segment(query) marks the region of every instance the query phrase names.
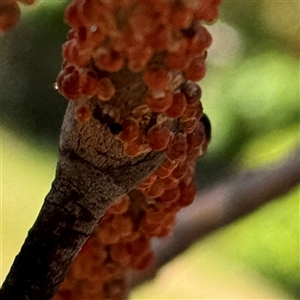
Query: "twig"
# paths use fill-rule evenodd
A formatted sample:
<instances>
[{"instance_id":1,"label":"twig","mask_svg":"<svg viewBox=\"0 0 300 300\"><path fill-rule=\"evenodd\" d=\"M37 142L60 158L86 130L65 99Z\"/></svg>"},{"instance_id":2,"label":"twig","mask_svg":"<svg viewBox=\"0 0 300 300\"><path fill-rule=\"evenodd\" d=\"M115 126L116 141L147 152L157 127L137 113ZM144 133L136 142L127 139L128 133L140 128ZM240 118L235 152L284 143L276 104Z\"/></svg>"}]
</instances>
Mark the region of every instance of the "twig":
<instances>
[{"instance_id":1,"label":"twig","mask_svg":"<svg viewBox=\"0 0 300 300\"><path fill-rule=\"evenodd\" d=\"M265 168L240 174L233 178L225 182L219 184L198 194L194 204L184 210L178 215L177 224L172 235L168 238L163 240L155 240L153 246L156 257L156 262L146 271L142 273L135 272L132 277L132 287L136 286L154 277L159 269L185 250L195 242L212 232L250 213L259 207L275 198L288 192L300 182L300 147L284 161Z\"/></svg>"}]
</instances>

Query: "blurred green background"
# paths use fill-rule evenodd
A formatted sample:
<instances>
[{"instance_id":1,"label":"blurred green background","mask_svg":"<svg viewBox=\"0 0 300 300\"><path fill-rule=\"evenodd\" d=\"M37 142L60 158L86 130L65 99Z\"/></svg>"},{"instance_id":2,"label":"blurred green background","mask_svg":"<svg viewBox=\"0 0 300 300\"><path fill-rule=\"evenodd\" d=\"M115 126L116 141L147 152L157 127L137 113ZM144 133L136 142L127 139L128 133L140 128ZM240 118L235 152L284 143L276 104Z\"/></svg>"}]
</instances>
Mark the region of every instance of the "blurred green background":
<instances>
[{"instance_id":1,"label":"blurred green background","mask_svg":"<svg viewBox=\"0 0 300 300\"><path fill-rule=\"evenodd\" d=\"M215 184L236 173L264 166L283 158L296 147L300 145L299 126L299 25L300 1L237 1L223 0L220 10L220 20L209 28L214 37L214 43L209 52L207 74L200 84L203 90L203 105L212 122L213 137L208 154L197 164L197 184L199 189ZM61 65L61 45L65 39L68 28L61 19L66 1L40 1L35 5L23 10L22 21L16 29L0 37L0 57L1 69L0 80L1 116L1 264L0 282L4 280L12 262L35 219L54 176L60 127L67 102L52 88ZM248 216L198 242L186 252L162 269L157 278L132 292L131 299L300 299L299 248L299 187L282 197L275 200Z\"/></svg>"}]
</instances>

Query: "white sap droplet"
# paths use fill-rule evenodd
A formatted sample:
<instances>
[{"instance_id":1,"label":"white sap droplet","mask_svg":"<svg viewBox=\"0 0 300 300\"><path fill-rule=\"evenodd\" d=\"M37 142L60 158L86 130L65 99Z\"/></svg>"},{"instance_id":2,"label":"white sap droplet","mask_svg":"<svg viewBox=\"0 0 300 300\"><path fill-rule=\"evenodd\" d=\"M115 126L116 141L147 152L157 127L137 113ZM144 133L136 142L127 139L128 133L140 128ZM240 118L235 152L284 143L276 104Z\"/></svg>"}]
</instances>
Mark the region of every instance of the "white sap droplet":
<instances>
[{"instance_id":1,"label":"white sap droplet","mask_svg":"<svg viewBox=\"0 0 300 300\"><path fill-rule=\"evenodd\" d=\"M98 27L96 25L92 25L90 28L91 33L92 32L95 32L96 31Z\"/></svg>"},{"instance_id":2,"label":"white sap droplet","mask_svg":"<svg viewBox=\"0 0 300 300\"><path fill-rule=\"evenodd\" d=\"M58 90L58 85L56 81L53 85L54 89L57 90Z\"/></svg>"},{"instance_id":3,"label":"white sap droplet","mask_svg":"<svg viewBox=\"0 0 300 300\"><path fill-rule=\"evenodd\" d=\"M156 99L164 98L166 96L166 92L163 90L152 90L151 93L152 96Z\"/></svg>"}]
</instances>

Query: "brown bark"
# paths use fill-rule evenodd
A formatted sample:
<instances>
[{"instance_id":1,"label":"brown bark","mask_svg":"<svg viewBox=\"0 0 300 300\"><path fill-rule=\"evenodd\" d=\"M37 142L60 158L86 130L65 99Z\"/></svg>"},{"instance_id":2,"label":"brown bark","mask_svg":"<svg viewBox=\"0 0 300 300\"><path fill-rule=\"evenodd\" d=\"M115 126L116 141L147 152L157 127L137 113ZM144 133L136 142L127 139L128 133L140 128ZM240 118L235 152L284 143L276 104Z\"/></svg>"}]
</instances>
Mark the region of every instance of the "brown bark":
<instances>
[{"instance_id":1,"label":"brown bark","mask_svg":"<svg viewBox=\"0 0 300 300\"><path fill-rule=\"evenodd\" d=\"M233 178L202 192L198 193L194 203L179 213L176 225L172 234L169 238L160 240L154 240L153 247L157 261L146 271L142 273L134 272L132 279L132 287L136 286L147 280L154 278L159 269L188 248L194 243L208 234L247 215L259 207L281 195L285 194L300 183L300 147L284 161L262 169L240 174Z\"/></svg>"},{"instance_id":2,"label":"brown bark","mask_svg":"<svg viewBox=\"0 0 300 300\"><path fill-rule=\"evenodd\" d=\"M153 172L162 162L165 154L148 151L136 157L132 158L125 155L121 142L117 140L103 112L108 109L103 103L94 99L88 103L94 117L87 123L78 123L74 117L75 104L70 102L66 112L61 132L60 153L55 180L38 217L34 225L28 234L20 253L16 258L6 279L0 291L1 300L47 300L53 297L64 278L72 261L108 207L118 198L137 186ZM120 107L121 114L126 115L127 110L137 106L143 101L146 88L139 76L124 69L120 72L112 76L117 90L116 94L110 102L113 107Z\"/></svg>"}]
</instances>

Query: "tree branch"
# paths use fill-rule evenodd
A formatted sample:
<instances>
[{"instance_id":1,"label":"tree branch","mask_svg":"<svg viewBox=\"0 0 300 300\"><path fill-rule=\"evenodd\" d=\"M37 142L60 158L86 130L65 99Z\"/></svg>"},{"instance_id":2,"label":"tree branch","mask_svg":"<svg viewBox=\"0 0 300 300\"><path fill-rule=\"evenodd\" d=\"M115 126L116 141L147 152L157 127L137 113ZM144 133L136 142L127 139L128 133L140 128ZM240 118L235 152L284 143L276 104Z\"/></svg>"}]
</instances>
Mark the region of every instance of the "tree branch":
<instances>
[{"instance_id":1,"label":"tree branch","mask_svg":"<svg viewBox=\"0 0 300 300\"><path fill-rule=\"evenodd\" d=\"M64 63L55 83L59 92L70 100L61 131L60 154L55 181L39 215L11 269L0 292L1 300L47 300L53 297L64 278L72 261L109 206L120 197L138 186L163 163L167 156L172 167L160 171L160 175L155 175L154 181L142 188L146 196L157 202L170 186L172 182L178 185L174 199L171 223L177 209L190 203L194 195L194 161L199 154L205 152L210 136L202 120L201 90L196 83L205 75L206 50L212 42L211 35L203 25L203 21L212 22L217 16L219 0L207 2L188 3L189 1L152 2L128 1L87 1L75 0L66 8L65 19L72 27L68 33L68 40L63 46ZM153 207L145 200L146 209L138 202L138 212L131 210L136 223L129 221L133 228L142 224L142 218L146 216L146 210ZM103 280L102 290L115 296L119 289L109 285L112 281ZM152 258L151 253L145 246L144 259L138 262L140 269L146 258ZM146 228L141 238L147 241L153 235ZM72 299L86 299L74 289ZM174 174L169 183L163 183L162 179ZM121 232L112 228L110 232L102 229L101 233ZM69 299L70 289L61 297ZM167 213L167 200L162 211ZM92 297L101 297L98 290ZM116 262L121 266L120 259L116 258ZM144 25L144 14L147 21ZM148 15L148 11L155 12ZM90 286L85 282L88 290Z\"/></svg>"},{"instance_id":2,"label":"tree branch","mask_svg":"<svg viewBox=\"0 0 300 300\"><path fill-rule=\"evenodd\" d=\"M156 262L146 271L142 273L134 272L132 278L132 287L136 286L147 280L154 278L159 269L188 248L195 242L212 232L248 214L273 199L288 192L300 182L300 147L283 162L278 163L263 169L248 172L240 174L234 178L199 193L196 198L194 204L178 214L177 223L172 235L168 238L163 240L155 240L153 244L153 248L156 255Z\"/></svg>"},{"instance_id":3,"label":"tree branch","mask_svg":"<svg viewBox=\"0 0 300 300\"><path fill-rule=\"evenodd\" d=\"M117 140L107 124L103 124L98 120L96 113L88 123L80 123L74 117L75 104L70 101L65 115L61 133L60 150L60 155L55 179L35 224L28 234L20 253L16 258L6 279L0 291L0 299L5 300L44 300L52 298L66 275L70 265L86 240L109 206L120 197L136 187L152 173L164 160L165 154L158 152L148 151L136 157L128 157L124 152L121 142ZM145 86L142 82L141 77L127 71L123 70L114 76L115 84L118 92L113 100L117 108L119 101L126 108L126 101L131 103L127 105L137 105L144 100ZM94 112L101 103L95 99L89 101L90 110ZM134 89L125 87L129 83L133 84ZM127 96L127 101L123 98Z\"/></svg>"}]
</instances>

